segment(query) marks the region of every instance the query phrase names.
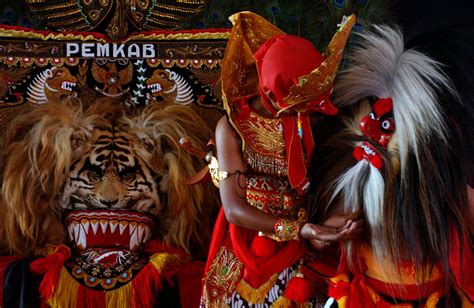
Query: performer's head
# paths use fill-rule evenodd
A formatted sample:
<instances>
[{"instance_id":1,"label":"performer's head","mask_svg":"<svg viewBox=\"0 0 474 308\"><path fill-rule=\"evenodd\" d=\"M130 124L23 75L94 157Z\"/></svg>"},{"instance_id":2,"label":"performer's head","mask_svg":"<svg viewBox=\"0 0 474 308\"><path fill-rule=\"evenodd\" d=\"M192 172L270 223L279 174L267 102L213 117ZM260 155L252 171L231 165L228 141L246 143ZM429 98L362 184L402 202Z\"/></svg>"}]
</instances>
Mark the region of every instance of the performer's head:
<instances>
[{"instance_id":1,"label":"performer's head","mask_svg":"<svg viewBox=\"0 0 474 308\"><path fill-rule=\"evenodd\" d=\"M235 107L234 103L241 98L260 93L266 108L272 115L276 117L291 110L296 113L306 114L317 112L332 115L336 114L337 110L332 104L329 99L332 89L334 79L340 63L345 45L355 21L355 16L344 17L340 24L338 30L322 54L307 40L296 36L288 35L260 16L250 12L242 12L232 15L230 19L234 25L227 46L222 65L221 75L224 106L228 112Z\"/></svg>"},{"instance_id":2,"label":"performer's head","mask_svg":"<svg viewBox=\"0 0 474 308\"><path fill-rule=\"evenodd\" d=\"M290 88L298 83L298 78L308 74L312 71L320 66L324 59L320 52L315 48L311 42L301 37L290 35L276 35L265 42L254 54L259 76L259 88L263 104L268 111L274 115L281 109L285 109L289 107L283 100L290 94Z\"/></svg>"}]
</instances>

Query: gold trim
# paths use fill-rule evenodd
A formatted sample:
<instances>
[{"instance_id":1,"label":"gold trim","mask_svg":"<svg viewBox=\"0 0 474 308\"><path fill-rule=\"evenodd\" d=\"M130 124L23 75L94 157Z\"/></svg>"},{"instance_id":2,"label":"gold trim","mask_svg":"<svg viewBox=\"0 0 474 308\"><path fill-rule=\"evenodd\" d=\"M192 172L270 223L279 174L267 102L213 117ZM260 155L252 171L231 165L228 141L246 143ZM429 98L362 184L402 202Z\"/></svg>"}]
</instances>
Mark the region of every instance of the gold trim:
<instances>
[{"instance_id":1,"label":"gold trim","mask_svg":"<svg viewBox=\"0 0 474 308\"><path fill-rule=\"evenodd\" d=\"M45 35L32 30L7 29L0 26L0 38L22 38L46 40L71 41L75 40L86 41L92 41L108 43L112 43L112 41L97 37L92 34L95 32L87 32L79 35L75 34L51 33ZM220 40L227 40L230 35L230 30L223 32L210 32L188 33L159 33L139 34L129 37L125 40L117 43L124 43L139 40L201 40L205 39Z\"/></svg>"},{"instance_id":2,"label":"gold trim","mask_svg":"<svg viewBox=\"0 0 474 308\"><path fill-rule=\"evenodd\" d=\"M48 19L60 19L59 22L65 21L64 19L65 15L73 15L82 13L80 8L75 8L77 9L68 10L67 12L59 11L61 12L52 13L48 13Z\"/></svg>"},{"instance_id":3,"label":"gold trim","mask_svg":"<svg viewBox=\"0 0 474 308\"><path fill-rule=\"evenodd\" d=\"M175 21L180 22L182 21L182 17L179 17L171 14L159 12L151 11L150 14L155 16L162 17L174 20Z\"/></svg>"},{"instance_id":4,"label":"gold trim","mask_svg":"<svg viewBox=\"0 0 474 308\"><path fill-rule=\"evenodd\" d=\"M155 14L151 13L149 17L148 15L146 22L145 21L144 26L146 26L150 23L152 23L165 26L173 27L177 27L179 24L179 22L177 21L170 21L160 18L160 16L156 16Z\"/></svg>"},{"instance_id":5,"label":"gold trim","mask_svg":"<svg viewBox=\"0 0 474 308\"><path fill-rule=\"evenodd\" d=\"M226 299L235 289L235 285L240 278L243 268L242 264L232 251L229 250L222 246L214 259L208 271L203 280L203 298L205 307L222 307L225 305Z\"/></svg>"},{"instance_id":6,"label":"gold trim","mask_svg":"<svg viewBox=\"0 0 474 308\"><path fill-rule=\"evenodd\" d=\"M138 39L161 40L200 40L204 39L227 40L230 35L230 31L228 32L219 32L213 33L209 32L193 33L187 33L165 34L157 34L153 33L145 35L146 34L138 34L135 36L128 38L130 39L123 42L132 41Z\"/></svg>"},{"instance_id":7,"label":"gold trim","mask_svg":"<svg viewBox=\"0 0 474 308\"><path fill-rule=\"evenodd\" d=\"M192 8L180 7L169 5L162 3L155 3L153 7L151 8L153 9L156 7L167 10L180 12L183 13L190 13L194 14L201 10L201 7L205 4L196 4L200 7Z\"/></svg>"},{"instance_id":8,"label":"gold trim","mask_svg":"<svg viewBox=\"0 0 474 308\"><path fill-rule=\"evenodd\" d=\"M278 277L278 273L274 273L264 284L257 288L254 288L247 283L243 278L237 286L237 291L241 297L250 303L255 304L259 304L263 303L268 294L275 284Z\"/></svg>"}]
</instances>

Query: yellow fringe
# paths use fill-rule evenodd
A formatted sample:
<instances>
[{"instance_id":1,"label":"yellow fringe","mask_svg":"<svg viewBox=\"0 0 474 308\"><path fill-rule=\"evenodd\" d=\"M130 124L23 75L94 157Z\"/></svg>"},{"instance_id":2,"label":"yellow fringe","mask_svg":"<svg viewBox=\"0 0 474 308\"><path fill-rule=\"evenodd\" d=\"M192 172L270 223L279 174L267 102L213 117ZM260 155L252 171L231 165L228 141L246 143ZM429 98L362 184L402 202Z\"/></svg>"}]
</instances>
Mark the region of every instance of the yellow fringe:
<instances>
[{"instance_id":1,"label":"yellow fringe","mask_svg":"<svg viewBox=\"0 0 474 308\"><path fill-rule=\"evenodd\" d=\"M243 298L249 303L258 304L263 302L268 293L274 285L278 277L277 273L273 274L269 280L263 284L257 289L253 288L246 282L242 278L237 287L237 291L241 296Z\"/></svg>"},{"instance_id":2,"label":"yellow fringe","mask_svg":"<svg viewBox=\"0 0 474 308\"><path fill-rule=\"evenodd\" d=\"M282 295L269 307L274 308L282 308L291 307L292 301L288 299Z\"/></svg>"},{"instance_id":3,"label":"yellow fringe","mask_svg":"<svg viewBox=\"0 0 474 308\"><path fill-rule=\"evenodd\" d=\"M80 285L70 274L63 266L60 272L52 298L47 303L53 308L67 308L76 306L77 296L77 292ZM117 307L131 307L132 291L132 281L129 281L127 284L117 289L106 291L106 304L108 308ZM159 273L168 268L181 264L183 260L179 255L167 253L156 253L150 257L150 261L155 267Z\"/></svg>"},{"instance_id":4,"label":"yellow fringe","mask_svg":"<svg viewBox=\"0 0 474 308\"><path fill-rule=\"evenodd\" d=\"M117 289L112 290L106 292L106 304L107 308L124 307L131 307L131 292L132 280L125 285Z\"/></svg>"},{"instance_id":5,"label":"yellow fringe","mask_svg":"<svg viewBox=\"0 0 474 308\"><path fill-rule=\"evenodd\" d=\"M48 303L51 308L68 308L76 306L78 289L80 285L63 266L59 275L55 288L53 296ZM108 308L123 307L131 307L131 291L132 281L117 289L105 291L106 299L106 305Z\"/></svg>"},{"instance_id":6,"label":"yellow fringe","mask_svg":"<svg viewBox=\"0 0 474 308\"><path fill-rule=\"evenodd\" d=\"M152 263L159 273L160 273L165 269L173 266L182 264L183 260L182 259L179 255L175 254L167 253L155 253L150 257L149 262Z\"/></svg>"},{"instance_id":7,"label":"yellow fringe","mask_svg":"<svg viewBox=\"0 0 474 308\"><path fill-rule=\"evenodd\" d=\"M62 268L55 286L54 294L48 303L51 307L56 308L76 307L77 292L79 284L69 273L63 266Z\"/></svg>"},{"instance_id":8,"label":"yellow fringe","mask_svg":"<svg viewBox=\"0 0 474 308\"><path fill-rule=\"evenodd\" d=\"M462 308L473 308L474 306L474 302L471 302L464 293L463 291L460 291L457 287L456 290L458 294L461 298L462 302Z\"/></svg>"},{"instance_id":9,"label":"yellow fringe","mask_svg":"<svg viewBox=\"0 0 474 308\"><path fill-rule=\"evenodd\" d=\"M290 308L288 307L297 308L310 308L314 306L310 303L299 303L293 302L287 298L283 295L282 295L269 307L272 308Z\"/></svg>"}]
</instances>

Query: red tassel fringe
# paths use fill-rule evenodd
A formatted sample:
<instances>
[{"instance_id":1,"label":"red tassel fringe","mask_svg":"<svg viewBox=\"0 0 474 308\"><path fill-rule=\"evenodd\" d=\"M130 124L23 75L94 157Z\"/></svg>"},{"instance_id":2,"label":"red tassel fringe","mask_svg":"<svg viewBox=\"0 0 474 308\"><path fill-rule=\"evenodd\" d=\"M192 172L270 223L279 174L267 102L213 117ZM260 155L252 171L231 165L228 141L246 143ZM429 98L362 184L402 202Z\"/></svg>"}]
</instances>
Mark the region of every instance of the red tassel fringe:
<instances>
[{"instance_id":1,"label":"red tassel fringe","mask_svg":"<svg viewBox=\"0 0 474 308\"><path fill-rule=\"evenodd\" d=\"M291 279L290 280L286 289L283 295L288 299L300 303L306 303L311 299L313 288L311 281L305 278L296 276Z\"/></svg>"},{"instance_id":2,"label":"red tassel fringe","mask_svg":"<svg viewBox=\"0 0 474 308\"><path fill-rule=\"evenodd\" d=\"M82 285L78 287L77 293L76 308L87 308L91 307L98 308L106 308L106 293L102 291L92 290Z\"/></svg>"},{"instance_id":3,"label":"red tassel fringe","mask_svg":"<svg viewBox=\"0 0 474 308\"><path fill-rule=\"evenodd\" d=\"M51 299L54 293L54 288L57 282L58 277L62 267L65 261L69 259L71 255L70 249L64 245L58 245L55 249L54 253L51 254L46 257L42 258L36 260L31 263L30 267L32 271L37 274L44 274L39 290L42 298L45 302Z\"/></svg>"},{"instance_id":4,"label":"red tassel fringe","mask_svg":"<svg viewBox=\"0 0 474 308\"><path fill-rule=\"evenodd\" d=\"M134 301L134 307L139 308L153 307L155 303L156 296L155 292L159 291L162 287L162 283L161 276L153 265L154 264L148 263L132 281L132 289Z\"/></svg>"}]
</instances>

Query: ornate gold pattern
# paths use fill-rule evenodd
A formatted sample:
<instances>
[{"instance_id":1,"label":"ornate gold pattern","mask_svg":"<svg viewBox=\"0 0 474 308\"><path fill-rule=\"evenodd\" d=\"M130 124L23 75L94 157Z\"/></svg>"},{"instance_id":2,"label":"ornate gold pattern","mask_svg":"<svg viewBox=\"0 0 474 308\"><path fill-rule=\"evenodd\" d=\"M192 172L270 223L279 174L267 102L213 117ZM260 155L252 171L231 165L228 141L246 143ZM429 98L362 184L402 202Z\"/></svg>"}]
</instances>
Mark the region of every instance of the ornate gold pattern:
<instances>
[{"instance_id":1,"label":"ornate gold pattern","mask_svg":"<svg viewBox=\"0 0 474 308\"><path fill-rule=\"evenodd\" d=\"M233 31L228 43L224 60L224 65L222 68L222 79L224 99L224 105L228 113L232 113L230 104L232 104L236 98L258 93L258 75L253 54L264 42L274 35L285 34L284 32L263 18L251 12L242 12L233 15L229 18L233 24Z\"/></svg>"},{"instance_id":2,"label":"ornate gold pattern","mask_svg":"<svg viewBox=\"0 0 474 308\"><path fill-rule=\"evenodd\" d=\"M307 221L307 216L305 208L300 208L298 214L298 220L293 220L285 218L281 218L275 223L274 228L274 234L266 235L277 241L299 240L300 238L299 232L301 228Z\"/></svg>"},{"instance_id":3,"label":"ornate gold pattern","mask_svg":"<svg viewBox=\"0 0 474 308\"><path fill-rule=\"evenodd\" d=\"M122 41L121 42L125 43L133 41L148 40L209 40L221 39L225 40L229 38L230 31L226 30L213 32L205 31L201 32L179 31L158 31L151 33L133 35ZM98 34L75 34L69 33L65 34L61 33L49 33L45 35L44 32L37 32L25 29L15 29L0 27L0 38L21 38L45 40L78 41L92 41L105 43L109 41Z\"/></svg>"},{"instance_id":4,"label":"ornate gold pattern","mask_svg":"<svg viewBox=\"0 0 474 308\"><path fill-rule=\"evenodd\" d=\"M48 33L24 29L8 27L0 27L0 62L10 66L19 64L23 66L37 66L42 67L50 65L58 67L63 65L76 66L79 62L79 57L72 57L66 58L66 43L72 42L105 44L110 43L104 36L98 33L78 34ZM152 44L159 45L157 57L145 59L149 67L156 67L161 65L168 69L174 66L184 68L189 67L198 68L204 67L214 68L220 65L225 47L225 40L229 34L227 30L213 32L192 32L188 31L180 32L166 32L142 33L128 37L122 44L141 43L146 42Z\"/></svg>"},{"instance_id":5,"label":"ornate gold pattern","mask_svg":"<svg viewBox=\"0 0 474 308\"><path fill-rule=\"evenodd\" d=\"M205 307L221 307L225 306L226 299L235 289L237 283L241 277L242 265L233 252L222 246L214 259L204 280L204 292L203 290Z\"/></svg>"},{"instance_id":6,"label":"ornate gold pattern","mask_svg":"<svg viewBox=\"0 0 474 308\"><path fill-rule=\"evenodd\" d=\"M291 106L287 108L293 108L294 105L303 104L300 106L296 106L295 110L305 112L305 107L303 103L319 99L327 92L331 90L334 79L339 67L340 62L342 58L345 45L356 19L354 15L348 17L344 16L339 28L323 54L324 60L319 67L315 69L309 74L300 77L298 83L290 88L290 94L284 100L286 104ZM285 110L284 109L279 111L281 112Z\"/></svg>"},{"instance_id":7,"label":"ornate gold pattern","mask_svg":"<svg viewBox=\"0 0 474 308\"><path fill-rule=\"evenodd\" d=\"M247 177L247 184L246 197L249 204L267 213L269 213L276 217L292 218L296 217L296 210L303 200L300 196L291 192L289 181L285 178L280 178L272 176L258 175L249 174Z\"/></svg>"},{"instance_id":8,"label":"ornate gold pattern","mask_svg":"<svg viewBox=\"0 0 474 308\"><path fill-rule=\"evenodd\" d=\"M244 142L243 143L244 154L247 162L254 170L268 174L280 176L287 176L287 163L285 155L285 145L282 130L282 125L280 119L267 118L260 116L254 112L250 112L249 117L245 119L234 119L234 123Z\"/></svg>"},{"instance_id":9,"label":"ornate gold pattern","mask_svg":"<svg viewBox=\"0 0 474 308\"><path fill-rule=\"evenodd\" d=\"M129 32L129 22L137 29L141 31L145 30L170 29L177 28L184 19L201 11L207 0L187 1L183 1L177 0L173 1L153 0L155 1L117 0L103 0L99 1L83 0L70 0L65 3L56 3L60 1L46 0L41 1L35 0L27 0L26 2L34 16L51 27L55 27L59 30L76 31L90 31L98 27L104 20L109 20L106 28L107 33L112 40L118 40L126 36ZM106 18L111 15L111 18Z\"/></svg>"}]
</instances>

